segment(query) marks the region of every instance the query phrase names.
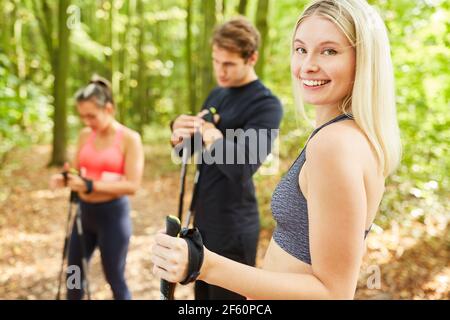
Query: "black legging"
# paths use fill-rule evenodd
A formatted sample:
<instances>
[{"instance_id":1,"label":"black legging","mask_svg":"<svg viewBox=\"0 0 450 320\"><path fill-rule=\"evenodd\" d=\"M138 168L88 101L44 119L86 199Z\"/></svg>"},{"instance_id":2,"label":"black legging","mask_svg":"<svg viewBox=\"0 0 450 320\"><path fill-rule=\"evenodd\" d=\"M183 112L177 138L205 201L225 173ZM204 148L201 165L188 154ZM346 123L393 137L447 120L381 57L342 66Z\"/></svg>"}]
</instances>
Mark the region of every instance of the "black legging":
<instances>
[{"instance_id":1,"label":"black legging","mask_svg":"<svg viewBox=\"0 0 450 320\"><path fill-rule=\"evenodd\" d=\"M97 245L100 250L103 269L107 280L111 287L113 293L114 299L131 299L131 295L124 277L127 252L132 229L129 213L129 205L127 196L107 202L95 204L80 201L79 210L81 210L81 215L87 259L91 258L93 252ZM68 265L78 265L81 271L81 249L76 227L75 223L71 234ZM83 298L83 289L68 289L67 299L72 300L78 300ZM91 274L89 279L93 279Z\"/></svg>"}]
</instances>

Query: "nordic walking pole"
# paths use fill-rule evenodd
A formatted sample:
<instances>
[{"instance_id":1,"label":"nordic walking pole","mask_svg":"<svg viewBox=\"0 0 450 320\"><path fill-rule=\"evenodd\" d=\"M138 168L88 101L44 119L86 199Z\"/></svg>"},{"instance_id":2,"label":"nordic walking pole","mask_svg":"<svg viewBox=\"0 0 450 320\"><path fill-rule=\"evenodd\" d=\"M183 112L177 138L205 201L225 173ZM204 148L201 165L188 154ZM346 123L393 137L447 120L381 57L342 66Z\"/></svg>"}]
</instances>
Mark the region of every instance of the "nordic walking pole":
<instances>
[{"instance_id":1,"label":"nordic walking pole","mask_svg":"<svg viewBox=\"0 0 450 320\"><path fill-rule=\"evenodd\" d=\"M172 216L166 216L166 234L173 236L177 236L181 229L181 218L183 209L184 187L188 154L186 148L183 148L182 163L182 168L180 182L181 180L180 196L179 209L178 214L179 218ZM193 189L191 202L188 213L186 221L186 228L188 228L192 214L194 210L196 198L198 192L197 189L200 173L198 165L196 165L196 170ZM175 283L171 283L165 280L161 280L160 284L161 300L174 300ZM209 108L209 112L202 117L209 122L214 122L214 117L216 114L216 109L213 107Z\"/></svg>"},{"instance_id":2,"label":"nordic walking pole","mask_svg":"<svg viewBox=\"0 0 450 320\"><path fill-rule=\"evenodd\" d=\"M174 300L174 293L176 284L167 281L162 279L160 282L160 299L163 300ZM170 236L176 237L179 233L181 228L181 224L179 219L174 216L170 215L166 217L166 234Z\"/></svg>"},{"instance_id":3,"label":"nordic walking pole","mask_svg":"<svg viewBox=\"0 0 450 320\"><path fill-rule=\"evenodd\" d=\"M195 206L197 198L198 190L198 181L200 176L200 172L199 167L196 163L196 169L192 194L190 206L187 214L185 223L184 224L184 228L189 228L191 218L194 214ZM220 118L215 108L214 107L210 107L207 113L202 117L205 121L209 122L214 123L214 117L218 117ZM198 152L202 153L203 149Z\"/></svg>"},{"instance_id":4,"label":"nordic walking pole","mask_svg":"<svg viewBox=\"0 0 450 320\"><path fill-rule=\"evenodd\" d=\"M184 228L189 228L190 220L194 213L196 199L198 191L198 187L197 187L200 174L198 167L196 167L196 170L194 180L194 184L192 194L191 201L184 225Z\"/></svg>"},{"instance_id":5,"label":"nordic walking pole","mask_svg":"<svg viewBox=\"0 0 450 320\"><path fill-rule=\"evenodd\" d=\"M85 245L83 232L81 216L81 211L78 207L78 209L76 213L75 220L77 232L79 238L82 257L82 269L84 276L85 282L82 283L85 284L85 288L88 300L91 300L91 297L89 285L88 264L86 254L87 254L86 245Z\"/></svg>"},{"instance_id":6,"label":"nordic walking pole","mask_svg":"<svg viewBox=\"0 0 450 320\"><path fill-rule=\"evenodd\" d=\"M70 227L71 223L72 211L73 204L76 204L77 200L77 196L76 192L72 191L71 190L69 201L69 206L67 219L66 226L66 231L63 248L62 254L62 258L59 276L58 279L58 288L56 298L56 300L60 300L61 291L62 277L64 268L65 258L66 260L69 245L70 233ZM63 175L65 184L67 185L68 174L67 170L61 174Z\"/></svg>"},{"instance_id":7,"label":"nordic walking pole","mask_svg":"<svg viewBox=\"0 0 450 320\"><path fill-rule=\"evenodd\" d=\"M180 178L180 190L179 199L178 214L178 218L181 222L183 210L183 204L185 188L185 182L187 167L188 156L189 157L187 150L188 151L186 147L185 146L182 150L182 164Z\"/></svg>"}]
</instances>

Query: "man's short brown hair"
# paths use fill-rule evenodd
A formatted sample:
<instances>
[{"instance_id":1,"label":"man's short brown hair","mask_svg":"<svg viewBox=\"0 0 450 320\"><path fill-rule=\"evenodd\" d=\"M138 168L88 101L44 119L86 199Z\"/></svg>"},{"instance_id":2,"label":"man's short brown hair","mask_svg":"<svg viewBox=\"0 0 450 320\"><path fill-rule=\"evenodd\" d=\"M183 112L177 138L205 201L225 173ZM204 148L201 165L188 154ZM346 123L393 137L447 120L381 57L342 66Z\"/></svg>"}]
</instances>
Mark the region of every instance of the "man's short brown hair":
<instances>
[{"instance_id":1,"label":"man's short brown hair","mask_svg":"<svg viewBox=\"0 0 450 320\"><path fill-rule=\"evenodd\" d=\"M215 29L212 40L212 44L226 50L240 54L242 58L246 60L255 52L258 50L260 43L260 35L257 29L244 17L238 17L222 24Z\"/></svg>"}]
</instances>

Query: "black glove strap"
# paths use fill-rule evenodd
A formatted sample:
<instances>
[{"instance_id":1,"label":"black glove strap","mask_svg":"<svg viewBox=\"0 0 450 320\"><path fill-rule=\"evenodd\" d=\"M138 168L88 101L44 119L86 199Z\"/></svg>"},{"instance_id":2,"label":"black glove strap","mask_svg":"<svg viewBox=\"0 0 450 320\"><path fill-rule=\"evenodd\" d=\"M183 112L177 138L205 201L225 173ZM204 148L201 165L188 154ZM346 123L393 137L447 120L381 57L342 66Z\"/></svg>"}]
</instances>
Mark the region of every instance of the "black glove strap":
<instances>
[{"instance_id":1,"label":"black glove strap","mask_svg":"<svg viewBox=\"0 0 450 320\"><path fill-rule=\"evenodd\" d=\"M64 182L64 186L68 187L67 186L68 182L68 171L65 171L61 172L61 173L63 177Z\"/></svg>"},{"instance_id":2,"label":"black glove strap","mask_svg":"<svg viewBox=\"0 0 450 320\"><path fill-rule=\"evenodd\" d=\"M82 178L86 186L87 190L87 191L84 193L89 194L93 192L93 180L88 179L86 178Z\"/></svg>"},{"instance_id":3,"label":"black glove strap","mask_svg":"<svg viewBox=\"0 0 450 320\"><path fill-rule=\"evenodd\" d=\"M75 203L77 203L79 200L78 193L74 191L71 191L70 196L70 202ZM68 171L64 171L60 173L62 174L64 180L64 184L67 188L68 180L68 176L69 172Z\"/></svg>"},{"instance_id":4,"label":"black glove strap","mask_svg":"<svg viewBox=\"0 0 450 320\"><path fill-rule=\"evenodd\" d=\"M215 123L214 115L218 114L217 113L216 109L213 107L211 107L207 109L208 111L202 118L207 122L214 123L212 124L217 125L216 121Z\"/></svg>"},{"instance_id":5,"label":"black glove strap","mask_svg":"<svg viewBox=\"0 0 450 320\"><path fill-rule=\"evenodd\" d=\"M188 246L188 275L183 281L179 282L184 285L196 280L200 273L200 270L203 262L204 256L204 251L202 238L200 233L198 229L196 228L191 229L183 228L180 233L180 238L182 238L187 242Z\"/></svg>"}]
</instances>

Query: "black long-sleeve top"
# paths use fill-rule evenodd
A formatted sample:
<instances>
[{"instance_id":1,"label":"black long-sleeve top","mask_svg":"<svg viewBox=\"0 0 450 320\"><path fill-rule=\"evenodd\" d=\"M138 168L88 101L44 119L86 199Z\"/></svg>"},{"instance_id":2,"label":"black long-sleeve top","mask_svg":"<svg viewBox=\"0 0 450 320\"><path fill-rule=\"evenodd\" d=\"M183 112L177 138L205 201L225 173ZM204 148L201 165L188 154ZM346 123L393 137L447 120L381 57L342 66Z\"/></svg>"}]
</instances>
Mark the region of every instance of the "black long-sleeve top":
<instances>
[{"instance_id":1,"label":"black long-sleeve top","mask_svg":"<svg viewBox=\"0 0 450 320\"><path fill-rule=\"evenodd\" d=\"M225 137L214 142L210 150L203 153L202 164L199 164L200 176L198 183L198 192L195 207L194 225L202 230L220 233L227 232L245 232L259 229L259 212L252 177L270 152L272 144L279 128L283 113L280 101L258 79L240 87L230 88L215 87L209 95L201 109L215 108L220 116L220 121L216 126ZM240 133L242 138L246 135L257 137L259 147L255 148L255 143L243 143L245 139L236 138ZM208 165L214 157L220 160ZM234 151L234 160L231 164L226 161L232 158ZM217 157L221 152L223 153L223 157ZM226 129L239 130L232 132Z\"/></svg>"}]
</instances>

